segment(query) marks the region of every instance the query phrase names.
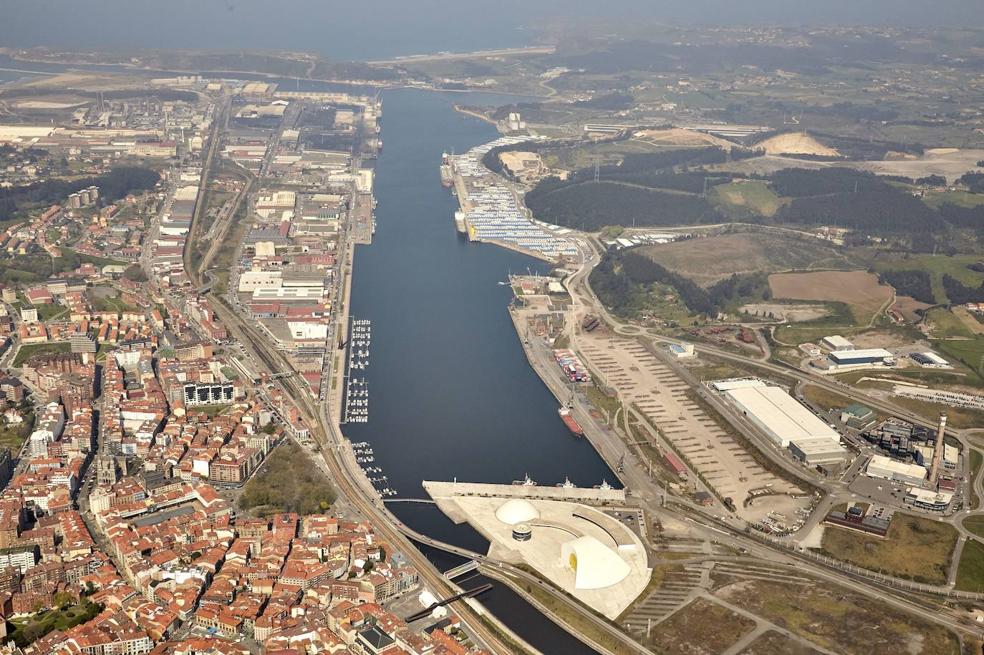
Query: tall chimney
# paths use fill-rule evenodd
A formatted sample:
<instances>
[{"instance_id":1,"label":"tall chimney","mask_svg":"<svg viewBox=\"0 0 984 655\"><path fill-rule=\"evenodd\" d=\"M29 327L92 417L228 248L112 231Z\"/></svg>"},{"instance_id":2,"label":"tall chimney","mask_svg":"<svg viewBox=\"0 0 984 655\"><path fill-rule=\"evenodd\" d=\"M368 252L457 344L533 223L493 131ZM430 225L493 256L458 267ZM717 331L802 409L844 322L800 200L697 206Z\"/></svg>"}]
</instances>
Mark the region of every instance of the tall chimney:
<instances>
[{"instance_id":1,"label":"tall chimney","mask_svg":"<svg viewBox=\"0 0 984 655\"><path fill-rule=\"evenodd\" d=\"M941 412L940 417L933 458L930 474L930 484L934 489L937 485L940 467L942 462L944 450L944 439L947 416L945 412Z\"/></svg>"}]
</instances>

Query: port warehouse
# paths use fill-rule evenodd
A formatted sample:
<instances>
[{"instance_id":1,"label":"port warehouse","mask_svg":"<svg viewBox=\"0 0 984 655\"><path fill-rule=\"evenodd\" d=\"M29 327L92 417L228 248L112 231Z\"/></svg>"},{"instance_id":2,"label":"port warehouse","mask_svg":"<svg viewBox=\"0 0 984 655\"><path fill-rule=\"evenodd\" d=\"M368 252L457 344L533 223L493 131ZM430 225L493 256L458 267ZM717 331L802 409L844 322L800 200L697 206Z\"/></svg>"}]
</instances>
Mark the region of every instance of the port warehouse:
<instances>
[{"instance_id":1,"label":"port warehouse","mask_svg":"<svg viewBox=\"0 0 984 655\"><path fill-rule=\"evenodd\" d=\"M844 462L848 457L848 452L840 443L840 434L824 422L780 387L769 385L762 380L751 378L721 380L711 383L711 387L722 395L730 404L768 437L776 446L789 449L794 456L810 465L828 465Z\"/></svg>"}]
</instances>

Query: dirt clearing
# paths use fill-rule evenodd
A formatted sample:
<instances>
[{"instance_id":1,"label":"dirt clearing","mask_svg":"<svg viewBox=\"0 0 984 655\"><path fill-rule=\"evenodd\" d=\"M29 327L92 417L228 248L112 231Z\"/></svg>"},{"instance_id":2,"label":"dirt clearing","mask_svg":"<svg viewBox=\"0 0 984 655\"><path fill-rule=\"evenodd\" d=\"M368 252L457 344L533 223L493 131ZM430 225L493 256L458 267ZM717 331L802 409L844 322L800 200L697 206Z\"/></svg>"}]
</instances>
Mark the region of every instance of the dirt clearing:
<instances>
[{"instance_id":1,"label":"dirt clearing","mask_svg":"<svg viewBox=\"0 0 984 655\"><path fill-rule=\"evenodd\" d=\"M774 155L805 155L834 157L841 156L838 151L823 144L805 132L792 132L771 137L756 144L760 148L764 149L767 154Z\"/></svg>"},{"instance_id":2,"label":"dirt clearing","mask_svg":"<svg viewBox=\"0 0 984 655\"><path fill-rule=\"evenodd\" d=\"M769 276L769 284L774 298L778 299L841 302L849 306L856 321L866 325L878 311L892 299L893 293L891 287L879 284L877 276L868 272L859 271L833 271L773 274Z\"/></svg>"},{"instance_id":3,"label":"dirt clearing","mask_svg":"<svg viewBox=\"0 0 984 655\"><path fill-rule=\"evenodd\" d=\"M658 130L642 130L633 134L634 139L645 141L655 145L694 146L716 146L730 151L734 144L726 140L697 131L678 128L670 128Z\"/></svg>"},{"instance_id":4,"label":"dirt clearing","mask_svg":"<svg viewBox=\"0 0 984 655\"><path fill-rule=\"evenodd\" d=\"M691 279L698 284L706 287L735 273L775 272L816 268L832 269L841 268L853 268L858 265L851 259L818 239L796 237L765 233L739 233L684 240L665 244L644 247L639 251L666 268Z\"/></svg>"}]
</instances>

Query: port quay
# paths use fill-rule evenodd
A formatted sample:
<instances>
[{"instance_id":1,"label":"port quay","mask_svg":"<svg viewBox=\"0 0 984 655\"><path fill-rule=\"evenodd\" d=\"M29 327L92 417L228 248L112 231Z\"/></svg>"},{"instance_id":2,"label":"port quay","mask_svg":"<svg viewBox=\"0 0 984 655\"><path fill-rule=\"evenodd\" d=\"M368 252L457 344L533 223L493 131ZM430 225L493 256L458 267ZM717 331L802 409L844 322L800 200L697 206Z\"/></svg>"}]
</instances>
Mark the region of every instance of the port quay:
<instances>
[{"instance_id":1,"label":"port quay","mask_svg":"<svg viewBox=\"0 0 984 655\"><path fill-rule=\"evenodd\" d=\"M502 178L485 167L483 159L487 153L497 147L513 145L532 140L532 137L505 136L472 148L460 155L443 155L441 167L441 180L447 186L452 186L461 208L455 214L456 229L471 241L489 242L550 261L566 255L575 255L578 251L561 233L565 231L555 227L548 229L545 225L532 220L519 198L520 191L513 188Z\"/></svg>"}]
</instances>

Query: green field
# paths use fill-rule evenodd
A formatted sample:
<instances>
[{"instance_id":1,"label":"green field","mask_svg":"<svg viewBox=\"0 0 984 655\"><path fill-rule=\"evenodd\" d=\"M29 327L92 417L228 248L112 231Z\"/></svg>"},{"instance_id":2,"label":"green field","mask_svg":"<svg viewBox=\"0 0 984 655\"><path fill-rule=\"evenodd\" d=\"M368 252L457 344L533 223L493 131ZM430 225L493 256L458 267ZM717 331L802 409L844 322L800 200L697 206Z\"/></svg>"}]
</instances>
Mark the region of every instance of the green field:
<instances>
[{"instance_id":1,"label":"green field","mask_svg":"<svg viewBox=\"0 0 984 655\"><path fill-rule=\"evenodd\" d=\"M932 207L937 208L942 205L948 203L964 207L973 207L984 204L984 194L979 194L962 191L947 191L943 192L929 191L923 197L923 201L928 205Z\"/></svg>"},{"instance_id":2,"label":"green field","mask_svg":"<svg viewBox=\"0 0 984 655\"><path fill-rule=\"evenodd\" d=\"M656 648L661 655L687 655L697 652L722 653L756 626L754 621L716 603L699 598L674 614L654 628L647 639L643 641L645 645Z\"/></svg>"},{"instance_id":3,"label":"green field","mask_svg":"<svg viewBox=\"0 0 984 655\"><path fill-rule=\"evenodd\" d=\"M5 426L0 429L0 449L10 449L11 453L16 456L19 452L23 444L32 432L34 420L34 414L30 412L22 414L23 422L18 425Z\"/></svg>"},{"instance_id":4,"label":"green field","mask_svg":"<svg viewBox=\"0 0 984 655\"><path fill-rule=\"evenodd\" d=\"M904 408L921 415L929 421L937 421L940 411L946 411L948 418L948 425L958 429L969 429L984 425L984 412L976 410L951 406L923 401L917 399L898 396L893 396L892 402Z\"/></svg>"},{"instance_id":5,"label":"green field","mask_svg":"<svg viewBox=\"0 0 984 655\"><path fill-rule=\"evenodd\" d=\"M957 360L972 370L980 377L984 377L984 336L978 336L972 339L939 341L935 342L936 347L941 351L943 355Z\"/></svg>"},{"instance_id":6,"label":"green field","mask_svg":"<svg viewBox=\"0 0 984 655\"><path fill-rule=\"evenodd\" d=\"M715 594L763 618L830 651L845 655L869 655L887 653L933 655L959 655L960 645L956 635L937 623L899 610L883 602L829 583L793 584L762 580L746 580L718 590ZM742 652L747 655L760 652L750 649ZM796 651L778 651L785 654Z\"/></svg>"},{"instance_id":7,"label":"green field","mask_svg":"<svg viewBox=\"0 0 984 655\"><path fill-rule=\"evenodd\" d=\"M969 539L964 546L958 567L956 582L956 589L975 592L984 592L984 544L974 539Z\"/></svg>"},{"instance_id":8,"label":"green field","mask_svg":"<svg viewBox=\"0 0 984 655\"><path fill-rule=\"evenodd\" d=\"M887 536L882 538L860 534L854 531L835 527L828 527L823 534L822 551L829 556L878 572L932 584L942 584L946 582L948 564L957 540L957 532L951 525L933 520L897 512L892 519Z\"/></svg>"},{"instance_id":9,"label":"green field","mask_svg":"<svg viewBox=\"0 0 984 655\"><path fill-rule=\"evenodd\" d=\"M68 312L68 308L62 305L52 303L50 304L41 304L33 306L38 310L38 316L41 321L47 321L55 319Z\"/></svg>"},{"instance_id":10,"label":"green field","mask_svg":"<svg viewBox=\"0 0 984 655\"><path fill-rule=\"evenodd\" d=\"M666 268L706 287L735 273L774 272L817 269L832 270L851 270L859 267L859 262L848 254L818 239L766 232L749 231L683 240L668 244L645 246L638 251Z\"/></svg>"},{"instance_id":11,"label":"green field","mask_svg":"<svg viewBox=\"0 0 984 655\"><path fill-rule=\"evenodd\" d=\"M984 455L978 449L970 448L970 480L972 485L977 477L984 462ZM981 499L975 494L971 494L970 503L971 510L979 507ZM980 517L980 522L979 530L972 530L975 534L984 537L984 517ZM967 529L971 529L967 523L977 517L971 517L964 521L964 525Z\"/></svg>"},{"instance_id":12,"label":"green field","mask_svg":"<svg viewBox=\"0 0 984 655\"><path fill-rule=\"evenodd\" d=\"M9 622L13 628L9 635L17 645L23 647L46 635L54 630L65 630L90 620L96 616L101 610L100 606L84 598L79 603L65 606L61 608L48 610L24 617L11 618Z\"/></svg>"},{"instance_id":13,"label":"green field","mask_svg":"<svg viewBox=\"0 0 984 655\"><path fill-rule=\"evenodd\" d=\"M962 524L965 529L982 538L984 538L984 515L978 515L974 516L970 516L964 519ZM979 451L972 451L972 455L977 452ZM966 546L964 551L966 554Z\"/></svg>"},{"instance_id":14,"label":"green field","mask_svg":"<svg viewBox=\"0 0 984 655\"><path fill-rule=\"evenodd\" d=\"M938 338L943 339L954 337L969 338L973 336L960 319L950 311L944 308L934 308L927 313L927 320L934 325L933 335Z\"/></svg>"},{"instance_id":15,"label":"green field","mask_svg":"<svg viewBox=\"0 0 984 655\"><path fill-rule=\"evenodd\" d=\"M542 154L542 158L545 165L551 168L556 168L576 170L592 167L597 163L601 165L619 162L625 154L642 153L648 153L666 149L641 140L627 139L620 141L581 145L574 147L552 149Z\"/></svg>"},{"instance_id":16,"label":"green field","mask_svg":"<svg viewBox=\"0 0 984 655\"><path fill-rule=\"evenodd\" d=\"M808 342L816 342L824 337L834 333L850 338L853 334L864 329L857 325L854 317L848 305L838 302L823 303L831 310L827 316L814 320L797 323L788 323L777 327L774 333L775 339L782 343L796 345Z\"/></svg>"},{"instance_id":17,"label":"green field","mask_svg":"<svg viewBox=\"0 0 984 655\"><path fill-rule=\"evenodd\" d=\"M286 441L273 451L246 485L238 502L240 508L253 514L264 515L279 512L296 512L303 515L326 512L336 500L336 492L330 481L320 468L314 466L306 452L292 441Z\"/></svg>"},{"instance_id":18,"label":"green field","mask_svg":"<svg viewBox=\"0 0 984 655\"><path fill-rule=\"evenodd\" d=\"M710 201L727 215L737 219L746 218L752 215L759 214L768 217L773 216L782 206L785 202L771 188L766 181L758 180L743 180L715 186L709 194Z\"/></svg>"},{"instance_id":19,"label":"green field","mask_svg":"<svg viewBox=\"0 0 984 655\"><path fill-rule=\"evenodd\" d=\"M107 265L127 265L131 263L127 261L109 258L99 257L83 253L62 247L62 252L70 252L76 254L82 263L90 263L100 268Z\"/></svg>"}]
</instances>

